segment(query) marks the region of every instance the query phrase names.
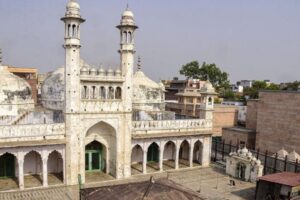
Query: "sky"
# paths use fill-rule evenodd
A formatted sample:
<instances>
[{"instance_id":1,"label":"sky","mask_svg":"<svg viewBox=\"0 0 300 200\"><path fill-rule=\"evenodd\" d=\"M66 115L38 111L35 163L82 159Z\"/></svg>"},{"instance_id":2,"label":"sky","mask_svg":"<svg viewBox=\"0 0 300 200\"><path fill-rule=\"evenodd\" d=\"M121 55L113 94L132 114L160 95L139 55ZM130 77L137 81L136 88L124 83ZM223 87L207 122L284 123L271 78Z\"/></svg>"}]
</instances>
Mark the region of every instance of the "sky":
<instances>
[{"instance_id":1,"label":"sky","mask_svg":"<svg viewBox=\"0 0 300 200\"><path fill-rule=\"evenodd\" d=\"M232 83L242 79L257 80L268 79L276 83L300 80L300 0L167 0L150 0L77 0L80 4L82 17L87 20L81 27L81 57L91 65L98 67L102 64L106 68L117 68L119 64L119 55L117 51L119 47L119 33L115 26L119 24L122 13L128 2L130 9L134 12L136 22L139 27L136 33L136 55L141 57L143 71L151 78L157 81L163 79L171 79L176 76L178 77L181 66L196 59L200 62L214 63L222 70L227 72ZM60 18L64 16L67 0L0 0L0 46L3 52L3 63L19 67L36 67L41 72L51 71L64 64L64 51L62 47L64 40L64 26Z\"/></svg>"}]
</instances>

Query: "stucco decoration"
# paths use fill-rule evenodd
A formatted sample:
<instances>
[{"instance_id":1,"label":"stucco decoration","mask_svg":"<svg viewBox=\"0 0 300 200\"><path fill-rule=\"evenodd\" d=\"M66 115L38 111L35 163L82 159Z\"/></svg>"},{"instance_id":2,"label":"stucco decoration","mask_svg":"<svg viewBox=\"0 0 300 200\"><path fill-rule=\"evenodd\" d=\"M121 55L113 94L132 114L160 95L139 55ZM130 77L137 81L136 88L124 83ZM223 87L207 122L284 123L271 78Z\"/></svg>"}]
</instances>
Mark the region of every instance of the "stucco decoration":
<instances>
[{"instance_id":1,"label":"stucco decoration","mask_svg":"<svg viewBox=\"0 0 300 200\"><path fill-rule=\"evenodd\" d=\"M28 110L33 108L34 107L34 103L31 94L31 88L29 84L23 79L13 74L8 71L6 66L0 66L0 116L17 115L20 110Z\"/></svg>"},{"instance_id":2,"label":"stucco decoration","mask_svg":"<svg viewBox=\"0 0 300 200\"><path fill-rule=\"evenodd\" d=\"M236 152L234 152L230 153L226 160L226 173L231 176L245 181L254 182L258 179L257 178L263 175L263 165L262 165L260 160L257 160L247 148L242 148L244 149L240 149Z\"/></svg>"}]
</instances>

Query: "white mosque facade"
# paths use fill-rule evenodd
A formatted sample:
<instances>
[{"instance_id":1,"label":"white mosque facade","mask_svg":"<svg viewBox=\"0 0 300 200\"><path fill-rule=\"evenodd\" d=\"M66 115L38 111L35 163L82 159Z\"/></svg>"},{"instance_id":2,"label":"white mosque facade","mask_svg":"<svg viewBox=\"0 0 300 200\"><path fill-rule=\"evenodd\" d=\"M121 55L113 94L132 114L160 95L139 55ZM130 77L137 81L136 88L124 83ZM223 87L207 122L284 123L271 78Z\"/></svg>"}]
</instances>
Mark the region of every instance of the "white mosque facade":
<instances>
[{"instance_id":1,"label":"white mosque facade","mask_svg":"<svg viewBox=\"0 0 300 200\"><path fill-rule=\"evenodd\" d=\"M123 12L120 24L116 27L120 30L120 66L118 70L106 69L97 69L88 65L80 56L81 45L80 40L81 24L86 21L81 17L79 4L74 1L68 1L65 15L62 19L65 25L65 65L52 73L45 81L42 87L42 107L36 108L30 96L30 87L25 81L12 74L0 62L0 75L1 79L0 100L0 178L15 178L20 189L27 188L26 176L37 175L41 177L42 187L49 187L48 174L58 174L61 178L61 184L68 185L77 185L79 174L83 183L87 182L86 177L87 173L105 173L117 179L127 178L137 173L148 174L150 165L160 172L172 168L176 170L182 167L208 166L210 162L213 100L215 93L210 82L206 83L201 97L204 102L201 106L202 114L198 119L176 119L174 113L164 111L164 86L151 80L143 73L139 61L138 68L134 73L134 57L135 53L134 40L137 27L135 23L133 13L127 9ZM165 167L166 162L172 166Z\"/></svg>"}]
</instances>

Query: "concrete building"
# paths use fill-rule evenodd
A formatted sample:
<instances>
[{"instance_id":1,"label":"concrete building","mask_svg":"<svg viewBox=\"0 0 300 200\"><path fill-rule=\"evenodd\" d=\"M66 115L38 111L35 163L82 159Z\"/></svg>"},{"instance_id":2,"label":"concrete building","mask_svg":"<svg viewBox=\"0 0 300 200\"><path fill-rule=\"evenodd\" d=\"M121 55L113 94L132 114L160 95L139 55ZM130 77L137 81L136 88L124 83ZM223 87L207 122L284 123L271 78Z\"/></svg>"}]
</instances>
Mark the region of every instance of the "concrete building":
<instances>
[{"instance_id":1,"label":"concrete building","mask_svg":"<svg viewBox=\"0 0 300 200\"><path fill-rule=\"evenodd\" d=\"M92 68L81 57L81 30L85 21L80 14L80 7L78 3L72 0L67 3L65 16L61 19L64 23L65 33L64 37L65 63L64 68L59 68L46 78L42 86L41 93L42 108L34 107L30 86L26 81L12 74L0 62L0 79L7 81L1 82L0 93L0 169L0 182L9 178L16 178L17 187L21 189L32 187L27 181L29 177L37 183L34 187L47 187L55 177L64 185L77 185L79 174L83 184L94 178L97 173L103 173L116 179L128 178L134 174L141 173L145 174L151 169L160 172L170 168L177 169L181 167L206 166L210 164L212 125L215 92L210 82L206 82L202 89L201 114L199 118L191 119L177 120L164 110L164 88L162 84L156 83L147 77L142 71L141 66L134 74L135 32L138 27L135 23L134 14L127 8L122 14L120 23L117 27L120 32L120 65L118 70ZM11 115L7 116L7 110L12 110Z\"/></svg>"}]
</instances>

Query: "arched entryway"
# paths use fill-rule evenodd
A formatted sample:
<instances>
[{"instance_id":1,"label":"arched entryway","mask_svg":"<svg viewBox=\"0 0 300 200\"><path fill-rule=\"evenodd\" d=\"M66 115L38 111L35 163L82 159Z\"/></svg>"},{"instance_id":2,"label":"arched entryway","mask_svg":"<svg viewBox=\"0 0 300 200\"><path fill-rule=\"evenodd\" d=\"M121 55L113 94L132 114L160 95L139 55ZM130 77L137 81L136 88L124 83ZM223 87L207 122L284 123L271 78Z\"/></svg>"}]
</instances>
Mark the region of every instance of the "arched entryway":
<instances>
[{"instance_id":1,"label":"arched entryway","mask_svg":"<svg viewBox=\"0 0 300 200\"><path fill-rule=\"evenodd\" d=\"M30 151L32 152L27 153L24 158L24 176L25 174L24 181L24 186L27 188L34 187L38 187L42 186L43 182L42 177L42 167L43 163L42 162L41 155L35 151Z\"/></svg>"},{"instance_id":2,"label":"arched entryway","mask_svg":"<svg viewBox=\"0 0 300 200\"><path fill-rule=\"evenodd\" d=\"M236 171L236 177L242 180L246 180L245 179L246 165L244 163L240 162L238 164L237 162Z\"/></svg>"},{"instance_id":3,"label":"arched entryway","mask_svg":"<svg viewBox=\"0 0 300 200\"><path fill-rule=\"evenodd\" d=\"M88 172L105 172L106 166L106 149L104 145L97 141L94 141L85 146L85 171Z\"/></svg>"},{"instance_id":4,"label":"arched entryway","mask_svg":"<svg viewBox=\"0 0 300 200\"><path fill-rule=\"evenodd\" d=\"M17 161L16 157L12 154L8 153L6 153L0 156L0 190L17 189L18 187L18 182L16 177L17 175L16 169L17 165Z\"/></svg>"},{"instance_id":5,"label":"arched entryway","mask_svg":"<svg viewBox=\"0 0 300 200\"><path fill-rule=\"evenodd\" d=\"M175 169L175 165L176 151L176 146L174 142L170 141L169 141L165 144L164 148L163 159L163 168L166 170L171 169Z\"/></svg>"},{"instance_id":6,"label":"arched entryway","mask_svg":"<svg viewBox=\"0 0 300 200\"><path fill-rule=\"evenodd\" d=\"M142 166L143 160L143 151L140 145L136 144L138 145L136 145L132 148L131 157L131 173L132 175L139 174L143 172Z\"/></svg>"},{"instance_id":7,"label":"arched entryway","mask_svg":"<svg viewBox=\"0 0 300 200\"><path fill-rule=\"evenodd\" d=\"M49 154L47 163L48 175L48 185L52 185L63 184L64 181L63 176L64 178L63 171L63 161L62 157L60 153L56 151L54 151Z\"/></svg>"},{"instance_id":8,"label":"arched entryway","mask_svg":"<svg viewBox=\"0 0 300 200\"><path fill-rule=\"evenodd\" d=\"M159 147L155 142L153 143L148 147L147 156L147 165L150 169L146 171L152 172L150 171L155 171L159 170L158 162L159 160Z\"/></svg>"},{"instance_id":9,"label":"arched entryway","mask_svg":"<svg viewBox=\"0 0 300 200\"><path fill-rule=\"evenodd\" d=\"M183 167L189 167L189 143L185 140L181 143L179 153L179 167L185 168Z\"/></svg>"},{"instance_id":10,"label":"arched entryway","mask_svg":"<svg viewBox=\"0 0 300 200\"><path fill-rule=\"evenodd\" d=\"M203 155L202 157L203 148L202 143L198 140L199 141L195 142L193 152L193 160L194 164L197 164L202 165L202 159Z\"/></svg>"}]
</instances>

